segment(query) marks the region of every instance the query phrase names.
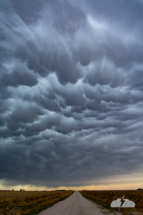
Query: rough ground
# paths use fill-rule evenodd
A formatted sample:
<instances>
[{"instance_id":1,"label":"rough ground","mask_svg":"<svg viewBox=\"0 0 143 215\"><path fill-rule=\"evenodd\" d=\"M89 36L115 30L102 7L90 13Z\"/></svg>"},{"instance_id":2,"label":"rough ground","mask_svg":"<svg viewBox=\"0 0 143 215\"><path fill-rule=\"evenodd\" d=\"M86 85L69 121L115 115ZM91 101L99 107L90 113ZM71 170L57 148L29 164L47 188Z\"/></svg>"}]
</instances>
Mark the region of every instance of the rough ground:
<instances>
[{"instance_id":1,"label":"rough ground","mask_svg":"<svg viewBox=\"0 0 143 215\"><path fill-rule=\"evenodd\" d=\"M111 215L109 214L116 214L112 212L105 210L107 209L103 209L99 206L92 202L93 201L88 200L82 196L79 192L74 192L71 196L66 199L65 200L58 203L44 211L39 214L40 215L101 215L106 214ZM117 214L119 214L121 215L121 213L115 213Z\"/></svg>"}]
</instances>

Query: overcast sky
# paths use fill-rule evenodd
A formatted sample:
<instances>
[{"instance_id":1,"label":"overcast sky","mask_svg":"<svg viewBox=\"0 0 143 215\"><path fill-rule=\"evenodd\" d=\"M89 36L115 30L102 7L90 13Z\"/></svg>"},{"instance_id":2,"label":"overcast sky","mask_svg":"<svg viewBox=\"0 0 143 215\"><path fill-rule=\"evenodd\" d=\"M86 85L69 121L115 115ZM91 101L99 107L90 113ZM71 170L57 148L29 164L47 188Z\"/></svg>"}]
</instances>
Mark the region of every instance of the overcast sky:
<instances>
[{"instance_id":1,"label":"overcast sky","mask_svg":"<svg viewBox=\"0 0 143 215\"><path fill-rule=\"evenodd\" d=\"M125 181L128 185L130 178L134 179L129 183L141 183L143 176L141 175L143 167L143 0L137 0L30 0L0 0L0 128L0 186L23 186L55 188L63 186L68 187L107 185L115 184L118 186Z\"/></svg>"}]
</instances>

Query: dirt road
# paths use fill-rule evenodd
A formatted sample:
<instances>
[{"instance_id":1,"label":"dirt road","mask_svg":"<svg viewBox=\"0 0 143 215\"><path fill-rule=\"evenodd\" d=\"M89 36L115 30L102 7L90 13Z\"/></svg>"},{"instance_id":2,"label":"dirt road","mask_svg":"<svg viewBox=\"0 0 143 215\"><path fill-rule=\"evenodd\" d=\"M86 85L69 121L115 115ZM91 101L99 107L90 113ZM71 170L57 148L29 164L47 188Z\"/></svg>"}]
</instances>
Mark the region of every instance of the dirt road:
<instances>
[{"instance_id":1,"label":"dirt road","mask_svg":"<svg viewBox=\"0 0 143 215\"><path fill-rule=\"evenodd\" d=\"M79 192L74 192L71 196L66 199L62 201L57 203L48 209L40 213L39 215L102 215L106 213L109 213L107 214L109 215L113 213L108 212L104 209L101 209L100 206L99 206L83 197Z\"/></svg>"}]
</instances>

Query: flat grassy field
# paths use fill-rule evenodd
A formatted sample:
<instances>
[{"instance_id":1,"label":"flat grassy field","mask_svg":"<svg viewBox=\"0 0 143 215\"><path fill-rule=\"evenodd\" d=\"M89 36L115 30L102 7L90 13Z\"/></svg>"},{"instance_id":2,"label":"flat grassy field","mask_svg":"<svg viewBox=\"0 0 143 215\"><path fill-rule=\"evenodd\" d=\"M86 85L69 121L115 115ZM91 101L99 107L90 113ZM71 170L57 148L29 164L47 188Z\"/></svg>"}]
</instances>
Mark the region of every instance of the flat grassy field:
<instances>
[{"instance_id":1,"label":"flat grassy field","mask_svg":"<svg viewBox=\"0 0 143 215\"><path fill-rule=\"evenodd\" d=\"M49 207L55 203L64 199L73 193L73 191L0 191L0 215L33 215L37 214L41 211Z\"/></svg>"},{"instance_id":2,"label":"flat grassy field","mask_svg":"<svg viewBox=\"0 0 143 215\"><path fill-rule=\"evenodd\" d=\"M123 197L123 194L125 199L128 199L134 202L135 204L135 208L121 208L121 210L120 211L125 214L130 212L130 213L135 211L140 212L143 214L143 190L120 190L116 191L81 191L81 194L85 197L103 206L104 207L113 211L119 211L119 209L117 208L111 208L110 205L112 201Z\"/></svg>"}]
</instances>

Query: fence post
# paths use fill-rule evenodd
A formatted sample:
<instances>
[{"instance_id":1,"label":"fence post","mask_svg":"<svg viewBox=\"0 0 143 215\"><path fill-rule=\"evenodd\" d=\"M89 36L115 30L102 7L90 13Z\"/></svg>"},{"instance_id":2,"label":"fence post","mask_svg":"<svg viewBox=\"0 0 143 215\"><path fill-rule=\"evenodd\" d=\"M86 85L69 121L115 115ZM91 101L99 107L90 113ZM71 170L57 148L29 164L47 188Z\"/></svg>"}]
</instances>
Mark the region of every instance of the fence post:
<instances>
[{"instance_id":1,"label":"fence post","mask_svg":"<svg viewBox=\"0 0 143 215\"><path fill-rule=\"evenodd\" d=\"M18 195L17 195L16 199L16 203L17 203Z\"/></svg>"}]
</instances>

